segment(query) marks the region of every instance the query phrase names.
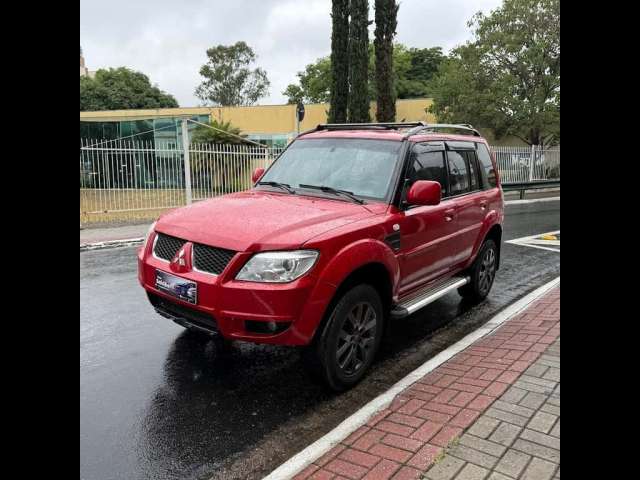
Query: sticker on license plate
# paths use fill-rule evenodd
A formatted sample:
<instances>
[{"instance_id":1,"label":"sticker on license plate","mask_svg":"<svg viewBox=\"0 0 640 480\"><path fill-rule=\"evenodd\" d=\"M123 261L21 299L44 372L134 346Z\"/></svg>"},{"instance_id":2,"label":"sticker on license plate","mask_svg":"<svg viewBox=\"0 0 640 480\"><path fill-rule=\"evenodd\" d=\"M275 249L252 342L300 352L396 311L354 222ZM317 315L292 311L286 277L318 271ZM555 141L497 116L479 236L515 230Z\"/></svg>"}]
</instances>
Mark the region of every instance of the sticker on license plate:
<instances>
[{"instance_id":1,"label":"sticker on license plate","mask_svg":"<svg viewBox=\"0 0 640 480\"><path fill-rule=\"evenodd\" d=\"M160 270L156 270L156 277L155 284L156 288L166 293L182 300L193 304L197 303L197 283Z\"/></svg>"}]
</instances>

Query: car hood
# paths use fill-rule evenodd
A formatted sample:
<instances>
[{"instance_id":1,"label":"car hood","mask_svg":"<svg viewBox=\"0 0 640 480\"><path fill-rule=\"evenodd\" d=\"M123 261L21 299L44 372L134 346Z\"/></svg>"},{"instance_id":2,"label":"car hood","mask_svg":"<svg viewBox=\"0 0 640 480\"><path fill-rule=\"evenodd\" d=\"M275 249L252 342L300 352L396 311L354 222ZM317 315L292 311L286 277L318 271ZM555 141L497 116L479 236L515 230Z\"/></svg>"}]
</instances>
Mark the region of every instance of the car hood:
<instances>
[{"instance_id":1,"label":"car hood","mask_svg":"<svg viewBox=\"0 0 640 480\"><path fill-rule=\"evenodd\" d=\"M386 211L388 205L380 203L361 205L345 201L316 197L253 190L218 197L173 210L161 216L156 225L156 231L198 243L239 251L250 251L298 248L310 239L327 231Z\"/></svg>"}]
</instances>

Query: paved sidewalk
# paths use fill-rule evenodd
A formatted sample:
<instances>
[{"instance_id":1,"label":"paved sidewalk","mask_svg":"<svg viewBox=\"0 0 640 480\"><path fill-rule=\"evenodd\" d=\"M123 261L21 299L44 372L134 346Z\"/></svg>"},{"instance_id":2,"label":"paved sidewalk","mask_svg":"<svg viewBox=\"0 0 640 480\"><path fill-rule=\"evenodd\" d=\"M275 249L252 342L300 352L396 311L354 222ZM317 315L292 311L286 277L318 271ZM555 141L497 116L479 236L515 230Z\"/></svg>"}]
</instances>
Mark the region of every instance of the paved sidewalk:
<instances>
[{"instance_id":1,"label":"paved sidewalk","mask_svg":"<svg viewBox=\"0 0 640 480\"><path fill-rule=\"evenodd\" d=\"M297 475L294 479L356 480L365 479L494 480L559 478L559 374L560 290L557 286L524 311L507 321L493 333L482 338L435 369L395 397L392 403L344 440Z\"/></svg>"},{"instance_id":2,"label":"paved sidewalk","mask_svg":"<svg viewBox=\"0 0 640 480\"><path fill-rule=\"evenodd\" d=\"M560 479L560 340L558 339L543 354L472 426L446 454L444 458L427 471L425 478L429 480L485 480L533 479L537 480Z\"/></svg>"}]
</instances>

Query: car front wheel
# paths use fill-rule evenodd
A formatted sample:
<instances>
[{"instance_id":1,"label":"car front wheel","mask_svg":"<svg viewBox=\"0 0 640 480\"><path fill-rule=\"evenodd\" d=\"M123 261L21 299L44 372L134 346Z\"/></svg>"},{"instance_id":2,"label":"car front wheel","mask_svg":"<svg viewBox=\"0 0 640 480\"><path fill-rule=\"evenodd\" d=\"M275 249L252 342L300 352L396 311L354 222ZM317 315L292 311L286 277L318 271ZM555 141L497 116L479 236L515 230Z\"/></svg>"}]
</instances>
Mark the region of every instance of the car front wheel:
<instances>
[{"instance_id":1,"label":"car front wheel","mask_svg":"<svg viewBox=\"0 0 640 480\"><path fill-rule=\"evenodd\" d=\"M341 391L351 388L361 380L370 366L378 349L382 337L383 323L383 309L381 300L376 290L372 286L363 284L354 287L343 295L332 310L321 336L311 349L316 361L318 371L329 386L336 391Z\"/></svg>"}]
</instances>

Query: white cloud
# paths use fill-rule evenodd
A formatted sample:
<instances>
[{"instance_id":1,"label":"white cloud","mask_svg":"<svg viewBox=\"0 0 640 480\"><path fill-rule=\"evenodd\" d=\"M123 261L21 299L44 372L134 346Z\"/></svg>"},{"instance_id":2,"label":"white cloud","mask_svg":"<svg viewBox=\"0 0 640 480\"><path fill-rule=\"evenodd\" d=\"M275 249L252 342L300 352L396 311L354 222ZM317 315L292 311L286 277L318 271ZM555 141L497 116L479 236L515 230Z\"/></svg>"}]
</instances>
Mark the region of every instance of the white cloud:
<instances>
[{"instance_id":1,"label":"white cloud","mask_svg":"<svg viewBox=\"0 0 640 480\"><path fill-rule=\"evenodd\" d=\"M295 82L297 73L310 63L330 52L331 18L331 0L237 0L233 2L197 0L174 1L162 0L81 0L80 37L88 69L126 66L143 72L162 89L174 95L182 106L193 106L199 103L193 93L200 80L198 70L206 60L206 49L216 44L231 44L241 40L246 41L258 55L258 65L266 70L271 82L270 95L260 103L282 103L286 100L281 93L289 83ZM401 0L398 18L397 40L411 47L425 47L442 46L445 51L471 38L466 22L478 9L487 12L500 4L501 0L450 0L446 2L431 0ZM374 1L370 0L372 20Z\"/></svg>"}]
</instances>

